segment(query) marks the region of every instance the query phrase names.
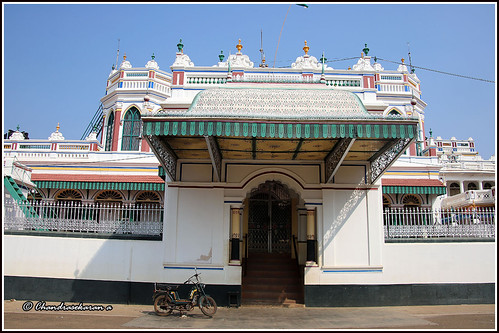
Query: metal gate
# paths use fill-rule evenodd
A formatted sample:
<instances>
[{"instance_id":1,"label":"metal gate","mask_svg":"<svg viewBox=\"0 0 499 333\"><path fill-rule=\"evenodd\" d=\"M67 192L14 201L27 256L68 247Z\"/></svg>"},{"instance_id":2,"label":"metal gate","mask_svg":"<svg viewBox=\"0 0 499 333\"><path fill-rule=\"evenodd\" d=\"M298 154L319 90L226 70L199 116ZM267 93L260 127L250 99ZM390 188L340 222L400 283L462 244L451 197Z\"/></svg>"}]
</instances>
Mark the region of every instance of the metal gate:
<instances>
[{"instance_id":1,"label":"metal gate","mask_svg":"<svg viewBox=\"0 0 499 333\"><path fill-rule=\"evenodd\" d=\"M248 251L253 252L278 253L290 253L291 249L291 200L288 189L281 183L268 180L251 193L249 200L248 241Z\"/></svg>"}]
</instances>

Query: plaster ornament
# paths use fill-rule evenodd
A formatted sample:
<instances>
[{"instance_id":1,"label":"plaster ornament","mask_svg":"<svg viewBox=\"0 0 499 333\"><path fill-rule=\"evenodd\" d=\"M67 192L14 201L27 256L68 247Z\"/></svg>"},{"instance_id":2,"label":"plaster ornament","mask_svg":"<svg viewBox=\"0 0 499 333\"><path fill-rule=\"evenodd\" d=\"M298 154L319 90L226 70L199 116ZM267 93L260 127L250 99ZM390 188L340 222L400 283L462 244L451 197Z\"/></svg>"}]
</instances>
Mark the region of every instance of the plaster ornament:
<instances>
[{"instance_id":1,"label":"plaster ornament","mask_svg":"<svg viewBox=\"0 0 499 333\"><path fill-rule=\"evenodd\" d=\"M314 56L304 55L306 56L301 56L296 58L295 62L291 64L291 67L295 69L309 69L318 70L322 69L322 63L320 63ZM324 68L328 68L326 64L324 64Z\"/></svg>"},{"instance_id":2,"label":"plaster ornament","mask_svg":"<svg viewBox=\"0 0 499 333\"><path fill-rule=\"evenodd\" d=\"M375 62L373 65L374 70L377 71L384 71L384 68L379 63Z\"/></svg>"},{"instance_id":3,"label":"plaster ornament","mask_svg":"<svg viewBox=\"0 0 499 333\"><path fill-rule=\"evenodd\" d=\"M109 77L110 77L118 71L116 70L114 64L112 67L112 71L110 72Z\"/></svg>"},{"instance_id":4,"label":"plaster ornament","mask_svg":"<svg viewBox=\"0 0 499 333\"><path fill-rule=\"evenodd\" d=\"M123 61L120 65L119 69L128 69L132 68L132 66L130 62L125 59L127 58L126 53L123 58Z\"/></svg>"},{"instance_id":5,"label":"plaster ornament","mask_svg":"<svg viewBox=\"0 0 499 333\"><path fill-rule=\"evenodd\" d=\"M153 58L150 61L149 60L145 66L145 68L150 69L154 69L158 70L159 68L159 66L155 60L154 60L155 58L154 53L151 58Z\"/></svg>"},{"instance_id":6,"label":"plaster ornament","mask_svg":"<svg viewBox=\"0 0 499 333\"><path fill-rule=\"evenodd\" d=\"M18 130L14 132L13 132L11 136L8 138L11 140L25 140L25 138L23 134Z\"/></svg>"},{"instance_id":7,"label":"plaster ornament","mask_svg":"<svg viewBox=\"0 0 499 333\"><path fill-rule=\"evenodd\" d=\"M87 141L97 141L97 133L94 131L93 131L84 139Z\"/></svg>"},{"instance_id":8,"label":"plaster ornament","mask_svg":"<svg viewBox=\"0 0 499 333\"><path fill-rule=\"evenodd\" d=\"M402 57L401 62L402 60L402 64L399 65L397 69L397 71L402 72L408 72L407 66L404 64L404 60Z\"/></svg>"},{"instance_id":9,"label":"plaster ornament","mask_svg":"<svg viewBox=\"0 0 499 333\"><path fill-rule=\"evenodd\" d=\"M374 71L375 69L370 63L370 61L371 57L362 57L358 60L357 64L353 65L352 69L355 71Z\"/></svg>"},{"instance_id":10,"label":"plaster ornament","mask_svg":"<svg viewBox=\"0 0 499 333\"><path fill-rule=\"evenodd\" d=\"M59 127L60 129L59 122L56 128L56 131L52 133L48 140L64 140L63 134L59 132Z\"/></svg>"},{"instance_id":11,"label":"plaster ornament","mask_svg":"<svg viewBox=\"0 0 499 333\"><path fill-rule=\"evenodd\" d=\"M182 53L177 53L176 56L176 58L172 66L187 67L194 67L194 64L186 54Z\"/></svg>"}]
</instances>

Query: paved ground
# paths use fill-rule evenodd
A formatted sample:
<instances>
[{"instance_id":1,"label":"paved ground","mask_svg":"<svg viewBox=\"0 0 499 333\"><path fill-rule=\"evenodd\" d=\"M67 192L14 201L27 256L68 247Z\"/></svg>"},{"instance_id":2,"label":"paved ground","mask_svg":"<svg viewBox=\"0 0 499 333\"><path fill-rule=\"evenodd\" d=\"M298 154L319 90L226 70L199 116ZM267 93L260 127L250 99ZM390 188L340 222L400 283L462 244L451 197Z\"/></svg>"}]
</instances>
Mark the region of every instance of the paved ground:
<instances>
[{"instance_id":1,"label":"paved ground","mask_svg":"<svg viewBox=\"0 0 499 333\"><path fill-rule=\"evenodd\" d=\"M302 307L290 308L254 306L243 306L239 308L220 307L213 318L205 317L198 308L182 316L177 312L167 317L160 317L155 314L152 306L114 304L106 311L59 311L35 310L36 302L32 303L33 309L26 311L30 304L23 301L4 301L4 314L3 329L128 329L132 330L149 329L241 330L248 329L262 330L267 329L290 329L299 330L322 329L484 329L496 330L497 325L495 305L408 306L392 307L306 308ZM46 302L45 307L52 305L58 306L61 302ZM95 305L108 306L108 304L84 304L84 306ZM65 303L67 307L76 303Z\"/></svg>"}]
</instances>

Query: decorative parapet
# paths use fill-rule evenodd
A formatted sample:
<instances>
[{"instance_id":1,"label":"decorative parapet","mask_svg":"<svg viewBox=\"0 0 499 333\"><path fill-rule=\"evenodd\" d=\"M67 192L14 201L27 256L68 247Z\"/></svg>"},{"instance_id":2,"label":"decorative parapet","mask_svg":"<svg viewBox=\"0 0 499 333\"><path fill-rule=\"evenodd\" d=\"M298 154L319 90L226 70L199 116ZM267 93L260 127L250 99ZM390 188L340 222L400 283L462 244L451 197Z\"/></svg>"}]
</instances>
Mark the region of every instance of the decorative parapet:
<instances>
[{"instance_id":1,"label":"decorative parapet","mask_svg":"<svg viewBox=\"0 0 499 333\"><path fill-rule=\"evenodd\" d=\"M452 196L443 199L441 203L442 208L458 208L468 206L493 206L495 203L495 198L492 193L492 190L472 190Z\"/></svg>"}]
</instances>

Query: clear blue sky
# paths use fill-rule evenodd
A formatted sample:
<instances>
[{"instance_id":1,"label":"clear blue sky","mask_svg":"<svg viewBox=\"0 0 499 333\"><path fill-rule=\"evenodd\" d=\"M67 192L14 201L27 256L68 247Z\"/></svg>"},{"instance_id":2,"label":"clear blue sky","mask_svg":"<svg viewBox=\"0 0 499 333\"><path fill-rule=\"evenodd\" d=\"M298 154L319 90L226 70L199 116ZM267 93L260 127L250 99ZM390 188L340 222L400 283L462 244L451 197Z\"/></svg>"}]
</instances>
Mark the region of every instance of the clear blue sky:
<instances>
[{"instance_id":1,"label":"clear blue sky","mask_svg":"<svg viewBox=\"0 0 499 333\"><path fill-rule=\"evenodd\" d=\"M154 53L161 70L169 71L175 57L176 45L182 37L185 52L196 65L212 66L216 64L221 49L225 55L237 52L235 47L240 37L244 51L257 66L260 60L260 31L263 30L263 46L268 64L273 63L280 31L289 6L285 3L219 4L192 3L178 4L29 4L3 3L3 133L20 125L20 130L28 132L31 139L47 139L60 122L60 131L66 139L80 139L105 93L106 80L116 59L117 42L120 38L120 62L125 52L133 66L143 67ZM303 52L304 40L308 41L309 53L319 59L323 50L328 61L360 56L366 42L370 50L369 55L393 61L408 59L408 41L413 65L421 67L494 81L492 83L446 75L420 69L415 70L422 83L422 98L428 105L425 110L426 136L432 128L434 137L465 139L472 136L482 157L488 159L496 151L496 3L416 4L341 4L307 3L309 8L292 5L284 25L277 55L276 67L290 66ZM356 59L329 63L334 69L346 69L356 63ZM379 61L385 69L396 70L397 64Z\"/></svg>"}]
</instances>

